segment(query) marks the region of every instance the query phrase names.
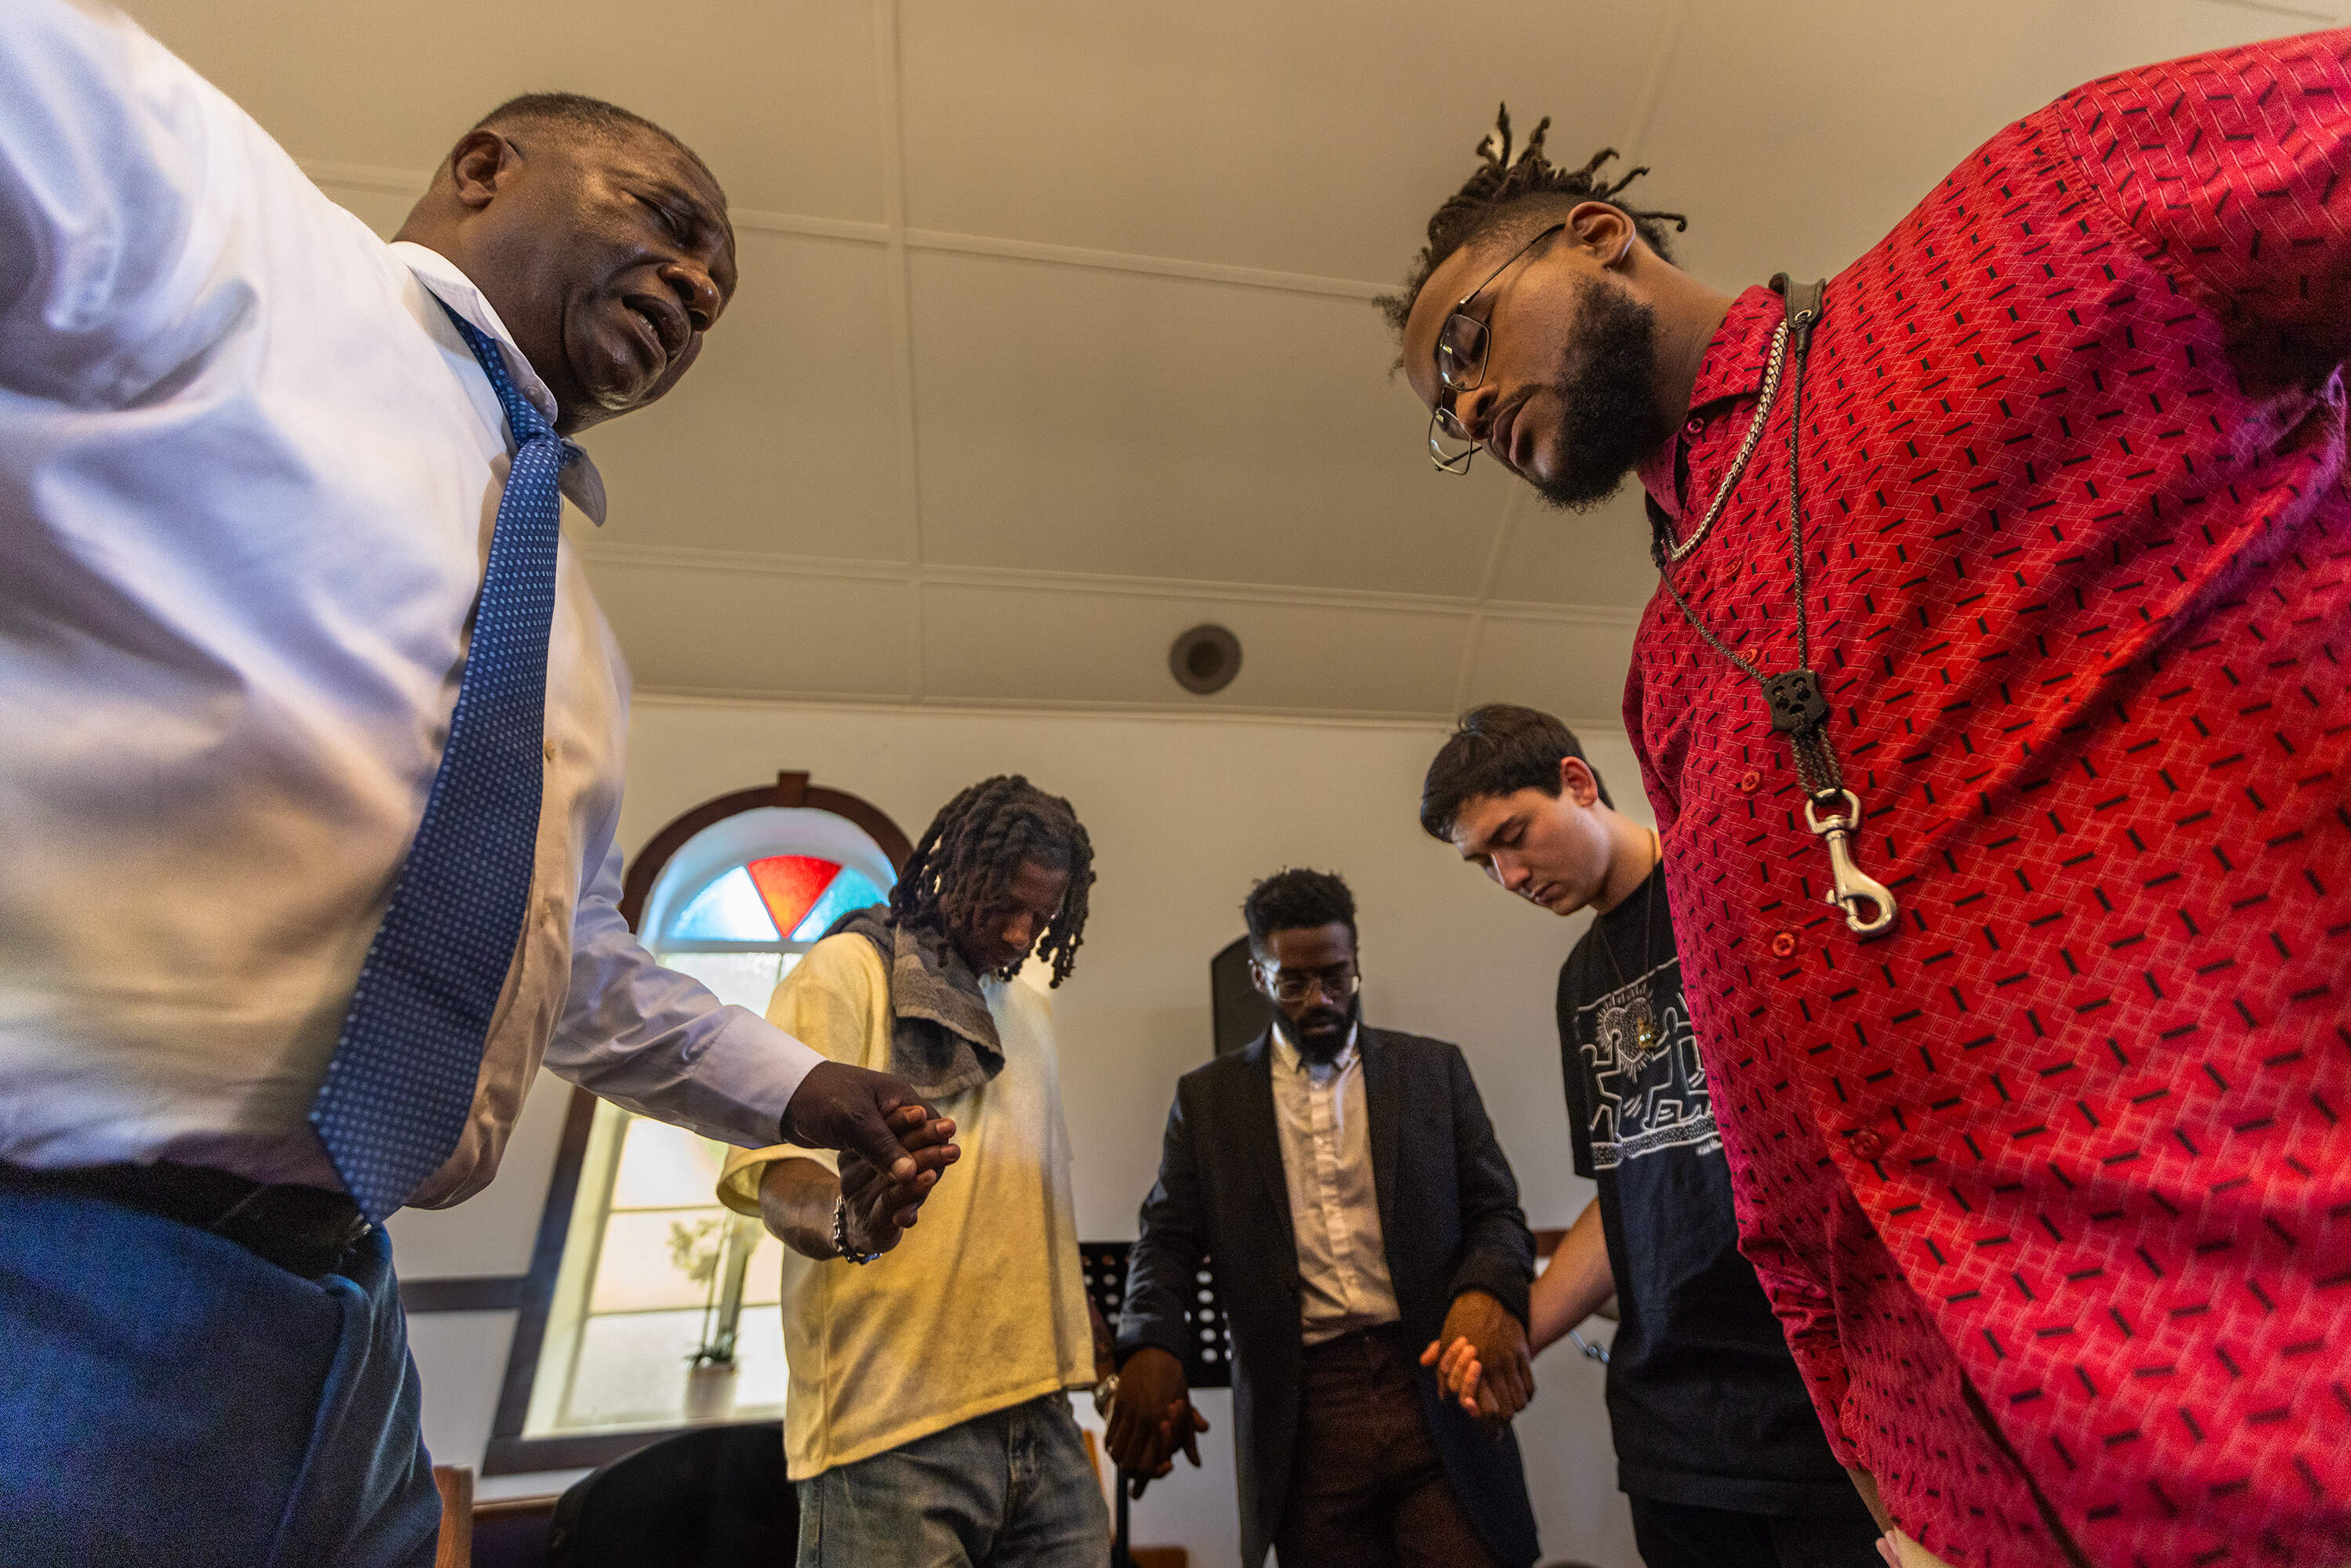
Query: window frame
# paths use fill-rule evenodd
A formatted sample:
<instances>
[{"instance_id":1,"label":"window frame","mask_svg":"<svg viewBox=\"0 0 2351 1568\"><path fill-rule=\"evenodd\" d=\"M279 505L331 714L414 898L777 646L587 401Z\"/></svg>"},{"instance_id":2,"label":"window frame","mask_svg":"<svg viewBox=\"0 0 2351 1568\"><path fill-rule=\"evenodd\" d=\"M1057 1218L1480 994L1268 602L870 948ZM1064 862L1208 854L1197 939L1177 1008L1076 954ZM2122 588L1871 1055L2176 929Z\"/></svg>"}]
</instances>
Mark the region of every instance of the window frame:
<instances>
[{"instance_id":1,"label":"window frame","mask_svg":"<svg viewBox=\"0 0 2351 1568\"><path fill-rule=\"evenodd\" d=\"M599 1467L678 1432L726 1423L701 1422L622 1431L525 1437L524 1431L588 1149L597 1101L591 1092L573 1087L528 1273L521 1281L517 1320L482 1469L486 1477ZM812 809L838 816L866 833L897 873L903 873L914 846L889 815L856 795L811 784L806 771L781 771L774 783L718 796L675 818L653 837L626 868L618 912L636 930L647 900L670 860L699 833L732 816L766 808Z\"/></svg>"}]
</instances>

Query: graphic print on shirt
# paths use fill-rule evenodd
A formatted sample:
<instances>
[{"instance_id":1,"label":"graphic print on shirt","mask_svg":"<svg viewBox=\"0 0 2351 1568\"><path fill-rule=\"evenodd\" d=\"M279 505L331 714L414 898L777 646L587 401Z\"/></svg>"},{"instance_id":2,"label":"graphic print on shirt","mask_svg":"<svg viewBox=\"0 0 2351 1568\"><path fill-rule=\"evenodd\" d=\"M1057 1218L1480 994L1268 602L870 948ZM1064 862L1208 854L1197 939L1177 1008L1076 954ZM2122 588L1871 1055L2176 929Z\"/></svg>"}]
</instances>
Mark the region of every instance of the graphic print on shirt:
<instances>
[{"instance_id":1,"label":"graphic print on shirt","mask_svg":"<svg viewBox=\"0 0 2351 1568\"><path fill-rule=\"evenodd\" d=\"M1628 1161L1666 1149L1696 1145L1700 1155L1720 1149L1706 1076L1678 983L1678 958L1672 958L1578 1009L1578 1038L1593 1093L1589 1135L1595 1169L1613 1169ZM1653 984L1663 976L1670 997L1659 1015L1656 1043L1645 1051L1640 1044L1635 1023L1645 1000L1655 1006Z\"/></svg>"}]
</instances>

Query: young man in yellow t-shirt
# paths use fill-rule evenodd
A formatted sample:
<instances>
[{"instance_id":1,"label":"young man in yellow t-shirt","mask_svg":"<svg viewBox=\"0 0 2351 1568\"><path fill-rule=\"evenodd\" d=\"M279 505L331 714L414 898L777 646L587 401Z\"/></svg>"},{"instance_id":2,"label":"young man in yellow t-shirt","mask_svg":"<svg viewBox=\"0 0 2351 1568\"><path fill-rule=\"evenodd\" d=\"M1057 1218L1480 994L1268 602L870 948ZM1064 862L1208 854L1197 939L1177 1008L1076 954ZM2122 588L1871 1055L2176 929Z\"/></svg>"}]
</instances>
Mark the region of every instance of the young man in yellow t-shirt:
<instances>
[{"instance_id":1,"label":"young man in yellow t-shirt","mask_svg":"<svg viewBox=\"0 0 2351 1568\"><path fill-rule=\"evenodd\" d=\"M1033 949L1064 980L1081 938L1092 877L1090 840L1067 803L1008 775L968 788L934 819L884 905L841 920L777 988L768 1017L833 1060L898 1071L953 1129L960 1153L956 1179L936 1188L902 1239L892 1221L896 1189L862 1162L785 1146L734 1154L721 1176L721 1200L764 1221L787 1245L781 1299L789 1373L785 1429L787 1466L800 1502L799 1568L1100 1568L1108 1548L1106 1510L1064 1391L1097 1381L1089 1303L1082 1286L1050 1009L1045 992L1014 978Z\"/></svg>"}]
</instances>

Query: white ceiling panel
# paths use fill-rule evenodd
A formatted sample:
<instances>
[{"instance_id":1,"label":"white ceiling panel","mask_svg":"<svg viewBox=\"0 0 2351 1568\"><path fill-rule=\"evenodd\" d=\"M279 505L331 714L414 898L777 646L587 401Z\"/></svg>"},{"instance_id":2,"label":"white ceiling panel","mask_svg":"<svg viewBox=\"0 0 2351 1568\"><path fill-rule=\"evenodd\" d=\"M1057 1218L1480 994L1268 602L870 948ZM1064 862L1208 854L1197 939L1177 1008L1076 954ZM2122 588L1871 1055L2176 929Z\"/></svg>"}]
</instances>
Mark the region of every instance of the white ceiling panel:
<instances>
[{"instance_id":1,"label":"white ceiling panel","mask_svg":"<svg viewBox=\"0 0 2351 1568\"><path fill-rule=\"evenodd\" d=\"M1622 699L1635 622L1634 617L1536 620L1489 614L1479 630L1466 704L1503 701L1541 708L1574 724L1620 724Z\"/></svg>"},{"instance_id":2,"label":"white ceiling panel","mask_svg":"<svg viewBox=\"0 0 2351 1568\"><path fill-rule=\"evenodd\" d=\"M570 520L643 688L946 702L1138 705L1348 714L1445 714L1462 697L1517 696L1589 721L1616 713L1631 615L1655 589L1636 492L1587 516L1551 512L1488 464L1462 482L1429 471L1421 408L1390 371L1395 344L1365 297L1401 276L1432 208L1460 183L1497 99L1510 99L1523 131L1549 112L1561 161L1612 144L1656 171L1632 196L1692 214L1681 253L1696 276L1733 289L1784 268L1823 276L1854 262L1983 139L2079 81L2147 60L2330 24L2351 0L1500 0L1482 8L1406 0L1213 0L1144 8L1055 0L725 0L692 12L624 13L609 0L423 0L398 7L280 0L129 0L131 11L244 105L352 212L389 234L462 127L512 93L562 87L613 99L669 125L714 163L738 212L744 287L695 372L664 405L590 434L615 503L604 531ZM1174 687L1164 663L1174 632L1207 618L1233 624L1249 650L1240 681L1205 705Z\"/></svg>"},{"instance_id":3,"label":"white ceiling panel","mask_svg":"<svg viewBox=\"0 0 2351 1568\"><path fill-rule=\"evenodd\" d=\"M1649 529L1638 481L1630 481L1615 497L1589 512L1564 512L1544 505L1530 491L1516 508L1489 592L1493 600L1573 605L1640 605L1655 591L1658 574L1648 550Z\"/></svg>"},{"instance_id":4,"label":"white ceiling panel","mask_svg":"<svg viewBox=\"0 0 2351 1568\"><path fill-rule=\"evenodd\" d=\"M910 257L924 553L933 562L1473 596L1507 489L1490 472L1457 479L1436 475L1425 455L1426 413L1389 369L1395 350L1384 324L1364 300L973 256L920 253Z\"/></svg>"},{"instance_id":5,"label":"white ceiling panel","mask_svg":"<svg viewBox=\"0 0 2351 1568\"><path fill-rule=\"evenodd\" d=\"M872 9L851 0L775 0L653 10L599 0L405 0L399 5L281 0L130 0L127 10L245 108L299 158L430 172L465 130L496 104L525 91L571 90L606 99L663 124L697 151L718 174L735 206L854 219L881 218L883 164Z\"/></svg>"},{"instance_id":6,"label":"white ceiling panel","mask_svg":"<svg viewBox=\"0 0 2351 1568\"><path fill-rule=\"evenodd\" d=\"M582 439L607 479L614 501L605 542L910 562L914 541L904 496L896 378L889 320L888 253L879 245L744 230L737 233L741 277L737 294L693 371L659 406L594 428Z\"/></svg>"},{"instance_id":7,"label":"white ceiling panel","mask_svg":"<svg viewBox=\"0 0 2351 1568\"><path fill-rule=\"evenodd\" d=\"M1196 597L977 582L927 584L924 591L925 695L930 699L1303 711L1445 713L1449 706L1469 618L1466 612ZM1228 625L1243 645L1241 671L1225 692L1198 697L1177 685L1168 670L1168 651L1176 634L1205 621Z\"/></svg>"},{"instance_id":8,"label":"white ceiling panel","mask_svg":"<svg viewBox=\"0 0 2351 1568\"><path fill-rule=\"evenodd\" d=\"M902 697L913 695L913 639L909 622L912 589L903 581L751 569L740 562L710 565L673 561L598 559L591 545L583 554L591 585L623 648L639 688L706 693Z\"/></svg>"},{"instance_id":9,"label":"white ceiling panel","mask_svg":"<svg viewBox=\"0 0 2351 1568\"><path fill-rule=\"evenodd\" d=\"M1426 5L1424 0L1196 0L1174 5L1107 5L1081 0L1009 0L980 6L946 0L905 0L900 22L908 222L918 226L1381 282L1401 277L1436 202L1461 182L1499 99L1560 117L1558 145L1595 148L1624 134L1667 7L1571 0L1503 0L1479 6Z\"/></svg>"},{"instance_id":10,"label":"white ceiling panel","mask_svg":"<svg viewBox=\"0 0 2351 1568\"><path fill-rule=\"evenodd\" d=\"M1638 152L1656 172L1629 193L1692 215L1681 258L1698 277L1733 292L1782 270L1831 277L1872 247L1957 164L2002 127L2084 81L2138 64L2327 25L2319 7L2218 4L2210 0L1971 0L1965 5L1921 0L1815 0L1798 7L1754 5L1751 0L1690 0L1689 20L1669 58L1651 129Z\"/></svg>"}]
</instances>

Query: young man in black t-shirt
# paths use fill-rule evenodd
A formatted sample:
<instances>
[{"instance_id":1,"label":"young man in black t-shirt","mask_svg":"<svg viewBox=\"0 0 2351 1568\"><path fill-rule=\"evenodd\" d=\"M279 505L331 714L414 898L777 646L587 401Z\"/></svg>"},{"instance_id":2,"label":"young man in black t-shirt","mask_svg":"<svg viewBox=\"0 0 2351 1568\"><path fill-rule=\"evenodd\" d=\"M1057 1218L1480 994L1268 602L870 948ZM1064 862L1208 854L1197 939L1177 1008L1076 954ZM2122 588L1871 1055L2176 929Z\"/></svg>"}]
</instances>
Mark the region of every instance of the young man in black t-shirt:
<instances>
[{"instance_id":1,"label":"young man in black t-shirt","mask_svg":"<svg viewBox=\"0 0 2351 1568\"><path fill-rule=\"evenodd\" d=\"M1552 716L1495 704L1468 713L1430 767L1423 790L1422 825L1505 888L1562 917L1590 907L1595 919L1562 966L1556 1001L1576 1171L1599 1187L1532 1288L1529 1345L1539 1354L1615 1296L1620 1322L1610 1351L1606 1391L1620 1476L1647 1568L1876 1568L1878 1530L1829 1448L1773 1312L1738 1245L1729 1177L1687 1008L1655 832L1615 812L1573 733ZM1448 1392L1491 1417L1509 1417L1464 1340L1429 1351Z\"/></svg>"}]
</instances>

